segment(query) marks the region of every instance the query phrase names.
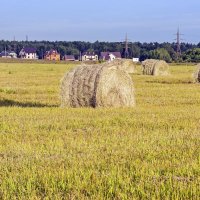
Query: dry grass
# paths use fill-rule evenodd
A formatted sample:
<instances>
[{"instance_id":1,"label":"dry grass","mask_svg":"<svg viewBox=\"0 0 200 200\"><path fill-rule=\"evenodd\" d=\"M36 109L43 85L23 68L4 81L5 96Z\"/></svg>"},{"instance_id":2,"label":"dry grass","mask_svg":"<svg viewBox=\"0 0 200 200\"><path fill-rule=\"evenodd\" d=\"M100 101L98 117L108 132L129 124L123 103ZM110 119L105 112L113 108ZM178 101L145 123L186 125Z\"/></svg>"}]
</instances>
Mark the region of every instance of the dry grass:
<instances>
[{"instance_id":1,"label":"dry grass","mask_svg":"<svg viewBox=\"0 0 200 200\"><path fill-rule=\"evenodd\" d=\"M191 75L195 70L195 66L170 66L171 75L166 77L143 76L138 66L137 73L133 75L136 93L137 107L120 109L108 108L93 109L87 108L60 108L59 91L60 80L66 70L70 70L71 65L21 64L0 64L0 199L173 199L199 199L200 193L199 187L200 179L200 88L199 84L194 84Z\"/></svg>"}]
</instances>

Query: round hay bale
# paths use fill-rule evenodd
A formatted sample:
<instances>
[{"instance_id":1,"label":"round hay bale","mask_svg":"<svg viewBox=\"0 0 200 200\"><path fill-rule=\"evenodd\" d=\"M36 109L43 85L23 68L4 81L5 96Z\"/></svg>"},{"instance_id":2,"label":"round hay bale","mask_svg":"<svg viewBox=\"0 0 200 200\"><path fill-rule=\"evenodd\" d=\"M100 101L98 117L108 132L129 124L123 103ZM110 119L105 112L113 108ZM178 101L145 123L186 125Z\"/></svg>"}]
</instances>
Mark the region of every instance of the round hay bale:
<instances>
[{"instance_id":1,"label":"round hay bale","mask_svg":"<svg viewBox=\"0 0 200 200\"><path fill-rule=\"evenodd\" d=\"M197 69L195 73L194 72L194 76L195 82L200 83L200 64L198 64L197 67Z\"/></svg>"},{"instance_id":2,"label":"round hay bale","mask_svg":"<svg viewBox=\"0 0 200 200\"><path fill-rule=\"evenodd\" d=\"M61 106L64 107L133 107L135 104L133 84L131 77L125 72L121 70L103 65L88 65L84 66L80 66L73 69L63 77L61 85Z\"/></svg>"},{"instance_id":3,"label":"round hay bale","mask_svg":"<svg viewBox=\"0 0 200 200\"><path fill-rule=\"evenodd\" d=\"M132 60L130 59L116 59L107 63L104 64L108 67L111 67L122 70L128 73L133 73L135 72L135 68L136 68Z\"/></svg>"},{"instance_id":4,"label":"round hay bale","mask_svg":"<svg viewBox=\"0 0 200 200\"><path fill-rule=\"evenodd\" d=\"M169 73L169 68L168 64L164 61L162 60L148 59L142 62L143 72L144 75L151 75L155 76L162 75L168 75Z\"/></svg>"}]
</instances>

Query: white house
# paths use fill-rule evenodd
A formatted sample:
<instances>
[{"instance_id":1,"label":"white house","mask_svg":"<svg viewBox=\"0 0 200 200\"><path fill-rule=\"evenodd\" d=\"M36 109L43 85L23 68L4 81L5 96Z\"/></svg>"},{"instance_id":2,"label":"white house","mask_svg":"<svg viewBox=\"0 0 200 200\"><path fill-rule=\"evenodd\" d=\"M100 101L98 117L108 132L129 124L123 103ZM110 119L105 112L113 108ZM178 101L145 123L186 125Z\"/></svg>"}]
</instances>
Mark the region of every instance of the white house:
<instances>
[{"instance_id":1,"label":"white house","mask_svg":"<svg viewBox=\"0 0 200 200\"><path fill-rule=\"evenodd\" d=\"M95 52L84 52L81 57L82 61L98 61L98 56L99 55L95 54Z\"/></svg>"},{"instance_id":2,"label":"white house","mask_svg":"<svg viewBox=\"0 0 200 200\"><path fill-rule=\"evenodd\" d=\"M112 61L116 59L121 59L121 53L119 52L101 52L100 59L106 61Z\"/></svg>"},{"instance_id":3,"label":"white house","mask_svg":"<svg viewBox=\"0 0 200 200\"><path fill-rule=\"evenodd\" d=\"M36 49L34 48L32 48L26 47L22 49L19 54L20 58L25 59L38 59L38 57L36 53Z\"/></svg>"},{"instance_id":4,"label":"white house","mask_svg":"<svg viewBox=\"0 0 200 200\"><path fill-rule=\"evenodd\" d=\"M17 54L13 51L9 51L9 56L10 54L11 58L17 58Z\"/></svg>"},{"instance_id":5,"label":"white house","mask_svg":"<svg viewBox=\"0 0 200 200\"><path fill-rule=\"evenodd\" d=\"M111 53L110 55L109 53L109 61L112 61L116 59L116 56L115 55Z\"/></svg>"}]
</instances>

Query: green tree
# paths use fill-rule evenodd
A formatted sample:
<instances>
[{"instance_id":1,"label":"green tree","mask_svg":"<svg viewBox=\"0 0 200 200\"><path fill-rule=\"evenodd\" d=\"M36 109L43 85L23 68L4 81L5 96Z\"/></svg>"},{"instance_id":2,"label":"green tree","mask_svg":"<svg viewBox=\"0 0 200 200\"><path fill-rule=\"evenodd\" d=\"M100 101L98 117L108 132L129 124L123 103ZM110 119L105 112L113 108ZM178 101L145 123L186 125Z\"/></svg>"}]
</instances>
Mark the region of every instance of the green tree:
<instances>
[{"instance_id":1,"label":"green tree","mask_svg":"<svg viewBox=\"0 0 200 200\"><path fill-rule=\"evenodd\" d=\"M182 57L184 62L200 62L200 48L192 48L194 49L190 49L185 52Z\"/></svg>"},{"instance_id":2,"label":"green tree","mask_svg":"<svg viewBox=\"0 0 200 200\"><path fill-rule=\"evenodd\" d=\"M155 50L151 50L149 53L149 57L153 59L165 60L167 62L172 62L172 59L168 51L164 48L159 48Z\"/></svg>"}]
</instances>

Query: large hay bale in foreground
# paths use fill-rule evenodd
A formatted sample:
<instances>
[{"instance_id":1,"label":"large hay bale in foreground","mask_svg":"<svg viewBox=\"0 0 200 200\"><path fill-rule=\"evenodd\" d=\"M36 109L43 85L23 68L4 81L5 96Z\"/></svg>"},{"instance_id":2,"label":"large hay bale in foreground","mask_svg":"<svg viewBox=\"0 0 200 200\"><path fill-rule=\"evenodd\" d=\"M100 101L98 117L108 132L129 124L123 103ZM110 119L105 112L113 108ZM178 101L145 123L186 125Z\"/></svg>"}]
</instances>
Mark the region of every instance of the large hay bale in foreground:
<instances>
[{"instance_id":1,"label":"large hay bale in foreground","mask_svg":"<svg viewBox=\"0 0 200 200\"><path fill-rule=\"evenodd\" d=\"M111 67L122 70L128 73L133 73L135 72L135 68L136 68L133 62L133 60L129 59L116 59L107 63L105 63L105 66L110 67Z\"/></svg>"},{"instance_id":2,"label":"large hay bale in foreground","mask_svg":"<svg viewBox=\"0 0 200 200\"><path fill-rule=\"evenodd\" d=\"M162 75L168 75L169 73L169 68L168 64L164 61L162 60L148 59L142 62L143 70L143 74L146 75L151 75L155 76Z\"/></svg>"},{"instance_id":3,"label":"large hay bale in foreground","mask_svg":"<svg viewBox=\"0 0 200 200\"><path fill-rule=\"evenodd\" d=\"M121 70L103 65L87 65L85 66L80 66L75 68L65 75L62 81L61 86L61 106L64 107L131 107L135 104L133 84L131 77L125 72Z\"/></svg>"},{"instance_id":4,"label":"large hay bale in foreground","mask_svg":"<svg viewBox=\"0 0 200 200\"><path fill-rule=\"evenodd\" d=\"M198 64L197 67L197 69L195 73L194 72L194 76L195 82L200 83L200 64Z\"/></svg>"}]
</instances>

